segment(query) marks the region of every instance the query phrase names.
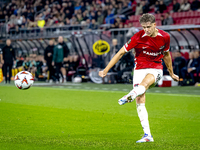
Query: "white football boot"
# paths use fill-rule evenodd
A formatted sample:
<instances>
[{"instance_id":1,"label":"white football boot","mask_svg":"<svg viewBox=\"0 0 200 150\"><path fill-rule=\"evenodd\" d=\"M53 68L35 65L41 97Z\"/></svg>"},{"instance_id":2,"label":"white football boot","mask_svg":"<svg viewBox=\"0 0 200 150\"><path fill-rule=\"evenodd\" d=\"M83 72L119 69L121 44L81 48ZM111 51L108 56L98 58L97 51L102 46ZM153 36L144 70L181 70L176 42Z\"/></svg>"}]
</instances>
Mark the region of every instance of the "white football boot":
<instances>
[{"instance_id":1,"label":"white football boot","mask_svg":"<svg viewBox=\"0 0 200 150\"><path fill-rule=\"evenodd\" d=\"M148 135L148 134L145 133L144 135L140 140L136 141L136 143L140 143L149 142L154 142L153 137Z\"/></svg>"},{"instance_id":2,"label":"white football boot","mask_svg":"<svg viewBox=\"0 0 200 150\"><path fill-rule=\"evenodd\" d=\"M133 90L129 92L129 93L118 100L119 105L124 105L125 103L129 103L133 102L136 97L136 94Z\"/></svg>"}]
</instances>

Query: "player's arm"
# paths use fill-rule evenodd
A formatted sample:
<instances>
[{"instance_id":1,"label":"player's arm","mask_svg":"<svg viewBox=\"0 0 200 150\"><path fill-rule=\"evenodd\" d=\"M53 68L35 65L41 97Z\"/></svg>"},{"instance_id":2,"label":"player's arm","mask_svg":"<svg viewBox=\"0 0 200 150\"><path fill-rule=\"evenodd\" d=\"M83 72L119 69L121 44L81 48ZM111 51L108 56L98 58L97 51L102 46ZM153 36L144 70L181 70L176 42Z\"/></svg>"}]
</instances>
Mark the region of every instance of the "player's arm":
<instances>
[{"instance_id":1,"label":"player's arm","mask_svg":"<svg viewBox=\"0 0 200 150\"><path fill-rule=\"evenodd\" d=\"M171 56L169 51L165 52L164 51L164 55L163 59L165 64L168 69L168 71L173 80L178 81L179 81L179 77L173 73L173 69L172 64Z\"/></svg>"},{"instance_id":2,"label":"player's arm","mask_svg":"<svg viewBox=\"0 0 200 150\"><path fill-rule=\"evenodd\" d=\"M119 60L126 52L124 47L122 47L119 51L111 60L104 70L99 72L99 76L101 77L105 77L108 72Z\"/></svg>"},{"instance_id":3,"label":"player's arm","mask_svg":"<svg viewBox=\"0 0 200 150\"><path fill-rule=\"evenodd\" d=\"M120 59L126 52L123 46L119 51L111 60L103 71L99 71L99 76L101 77L105 77L108 72Z\"/></svg>"}]
</instances>

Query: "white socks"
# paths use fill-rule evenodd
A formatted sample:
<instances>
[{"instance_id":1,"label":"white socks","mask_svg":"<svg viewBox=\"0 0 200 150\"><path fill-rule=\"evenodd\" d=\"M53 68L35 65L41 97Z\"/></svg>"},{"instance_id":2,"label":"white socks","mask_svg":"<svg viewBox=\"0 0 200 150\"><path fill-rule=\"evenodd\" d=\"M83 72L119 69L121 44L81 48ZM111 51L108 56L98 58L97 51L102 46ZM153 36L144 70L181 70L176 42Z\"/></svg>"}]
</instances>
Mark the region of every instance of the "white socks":
<instances>
[{"instance_id":1,"label":"white socks","mask_svg":"<svg viewBox=\"0 0 200 150\"><path fill-rule=\"evenodd\" d=\"M140 85L137 87L133 87L135 88L131 91L130 92L128 95L130 94L132 99L134 100L136 97L142 95L144 93L145 93L146 90L144 86Z\"/></svg>"},{"instance_id":2,"label":"white socks","mask_svg":"<svg viewBox=\"0 0 200 150\"><path fill-rule=\"evenodd\" d=\"M145 103L139 103L141 104L136 104L137 106L137 110L140 121L143 129L144 133L148 134L148 136L151 136L149 124L148 118L148 114L145 106Z\"/></svg>"}]
</instances>

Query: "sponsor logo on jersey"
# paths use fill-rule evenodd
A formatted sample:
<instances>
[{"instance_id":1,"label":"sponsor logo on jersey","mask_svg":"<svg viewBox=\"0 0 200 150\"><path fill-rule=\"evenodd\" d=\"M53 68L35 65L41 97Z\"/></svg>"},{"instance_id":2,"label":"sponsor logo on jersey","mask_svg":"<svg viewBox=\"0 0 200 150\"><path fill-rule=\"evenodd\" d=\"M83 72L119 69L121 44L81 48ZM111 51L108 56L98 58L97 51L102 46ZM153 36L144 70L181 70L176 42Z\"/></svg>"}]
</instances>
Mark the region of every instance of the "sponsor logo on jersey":
<instances>
[{"instance_id":1,"label":"sponsor logo on jersey","mask_svg":"<svg viewBox=\"0 0 200 150\"><path fill-rule=\"evenodd\" d=\"M93 45L93 49L94 53L98 55L102 55L109 52L110 51L110 47L109 43L103 40L100 40L96 41Z\"/></svg>"},{"instance_id":2,"label":"sponsor logo on jersey","mask_svg":"<svg viewBox=\"0 0 200 150\"><path fill-rule=\"evenodd\" d=\"M152 52L143 51L143 53L149 55L153 56L157 56L161 54L161 52L156 53Z\"/></svg>"},{"instance_id":3,"label":"sponsor logo on jersey","mask_svg":"<svg viewBox=\"0 0 200 150\"><path fill-rule=\"evenodd\" d=\"M127 44L130 44L131 40L130 38L129 41L128 40Z\"/></svg>"},{"instance_id":4,"label":"sponsor logo on jersey","mask_svg":"<svg viewBox=\"0 0 200 150\"><path fill-rule=\"evenodd\" d=\"M141 48L145 49L149 47L148 46L144 47Z\"/></svg>"},{"instance_id":5,"label":"sponsor logo on jersey","mask_svg":"<svg viewBox=\"0 0 200 150\"><path fill-rule=\"evenodd\" d=\"M161 50L165 48L165 46L161 46L159 49Z\"/></svg>"}]
</instances>

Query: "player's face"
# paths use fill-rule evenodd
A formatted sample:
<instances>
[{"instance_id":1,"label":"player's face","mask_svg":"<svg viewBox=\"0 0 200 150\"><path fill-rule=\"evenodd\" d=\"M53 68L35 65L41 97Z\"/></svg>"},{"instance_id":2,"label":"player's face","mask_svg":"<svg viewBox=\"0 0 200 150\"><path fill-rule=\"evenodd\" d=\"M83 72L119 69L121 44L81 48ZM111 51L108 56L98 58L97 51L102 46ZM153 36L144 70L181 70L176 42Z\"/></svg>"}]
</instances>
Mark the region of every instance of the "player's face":
<instances>
[{"instance_id":1,"label":"player's face","mask_svg":"<svg viewBox=\"0 0 200 150\"><path fill-rule=\"evenodd\" d=\"M148 36L153 36L155 34L155 30L156 24L155 23L147 22L145 23L141 23L141 25L143 28L145 32Z\"/></svg>"}]
</instances>

